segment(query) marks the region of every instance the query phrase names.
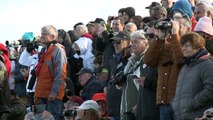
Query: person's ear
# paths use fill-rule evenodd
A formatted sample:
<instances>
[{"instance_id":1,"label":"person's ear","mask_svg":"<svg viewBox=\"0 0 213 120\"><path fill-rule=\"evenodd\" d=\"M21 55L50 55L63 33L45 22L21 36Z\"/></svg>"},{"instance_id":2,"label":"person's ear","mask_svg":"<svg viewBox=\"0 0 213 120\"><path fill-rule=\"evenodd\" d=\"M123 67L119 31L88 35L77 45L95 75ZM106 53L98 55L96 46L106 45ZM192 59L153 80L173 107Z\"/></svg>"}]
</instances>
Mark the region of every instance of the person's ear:
<instances>
[{"instance_id":1,"label":"person's ear","mask_svg":"<svg viewBox=\"0 0 213 120\"><path fill-rule=\"evenodd\" d=\"M207 11L207 17L211 17L211 12L209 11Z\"/></svg>"}]
</instances>

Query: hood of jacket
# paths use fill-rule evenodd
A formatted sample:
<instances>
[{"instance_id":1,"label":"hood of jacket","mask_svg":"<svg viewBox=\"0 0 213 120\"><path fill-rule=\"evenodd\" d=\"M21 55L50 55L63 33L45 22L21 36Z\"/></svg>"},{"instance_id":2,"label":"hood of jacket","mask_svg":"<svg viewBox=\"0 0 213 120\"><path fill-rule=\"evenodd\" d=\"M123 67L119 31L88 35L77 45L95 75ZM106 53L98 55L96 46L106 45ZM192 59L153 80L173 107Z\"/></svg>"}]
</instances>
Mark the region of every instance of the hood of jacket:
<instances>
[{"instance_id":1,"label":"hood of jacket","mask_svg":"<svg viewBox=\"0 0 213 120\"><path fill-rule=\"evenodd\" d=\"M171 11L173 14L174 10L181 12L183 15L186 14L191 18L193 13L191 4L190 3L188 0L180 0L176 2L175 3Z\"/></svg>"},{"instance_id":2,"label":"hood of jacket","mask_svg":"<svg viewBox=\"0 0 213 120\"><path fill-rule=\"evenodd\" d=\"M9 53L7 47L6 49L6 45L5 47L1 42L0 45L0 51L3 51L4 55L9 56Z\"/></svg>"},{"instance_id":3,"label":"hood of jacket","mask_svg":"<svg viewBox=\"0 0 213 120\"><path fill-rule=\"evenodd\" d=\"M86 53L87 52L89 48L88 49L89 44L89 40L92 40L90 39L85 37L81 37L76 41L75 42L78 46L80 50L80 55L82 55Z\"/></svg>"}]
</instances>

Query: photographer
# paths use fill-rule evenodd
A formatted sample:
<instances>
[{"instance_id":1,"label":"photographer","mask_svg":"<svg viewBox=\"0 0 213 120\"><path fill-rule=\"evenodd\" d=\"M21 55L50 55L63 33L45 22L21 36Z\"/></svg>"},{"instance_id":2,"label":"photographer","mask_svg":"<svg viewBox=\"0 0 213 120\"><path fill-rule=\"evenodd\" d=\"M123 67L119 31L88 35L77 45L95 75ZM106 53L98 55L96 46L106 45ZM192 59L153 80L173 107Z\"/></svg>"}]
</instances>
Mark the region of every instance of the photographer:
<instances>
[{"instance_id":1,"label":"photographer","mask_svg":"<svg viewBox=\"0 0 213 120\"><path fill-rule=\"evenodd\" d=\"M22 38L21 42L24 49L20 56L20 57L17 64L16 65L15 75L14 78L15 82L15 86L14 90L15 90L17 96L23 100L24 100L26 105L27 105L28 107L29 103L26 92L26 88L27 78L29 74L27 74L28 71L32 61L34 59L33 54L35 54L38 47L39 46L34 43L36 42L33 42L34 38L34 33L32 32L26 32L22 37ZM28 75L25 76L22 74L20 74L24 72Z\"/></svg>"},{"instance_id":2,"label":"photographer","mask_svg":"<svg viewBox=\"0 0 213 120\"><path fill-rule=\"evenodd\" d=\"M107 111L110 118L111 116L112 120L120 120L120 112L121 94L122 94L121 91L116 88L115 85L120 83L123 82L118 76L116 78L116 75L120 72L124 70L124 68L128 61L128 59L130 56L130 52L129 48L130 42L130 37L128 33L126 32L120 32L112 38L112 43L114 47L115 51L114 55L113 53L113 58L110 63L110 76L112 79L112 80L108 82L107 89Z\"/></svg>"},{"instance_id":3,"label":"photographer","mask_svg":"<svg viewBox=\"0 0 213 120\"><path fill-rule=\"evenodd\" d=\"M100 107L99 106L97 102L93 100L88 100L84 102L81 105L75 109L69 110L65 110L63 113L67 120L75 120L73 119L78 120L98 120L100 119L99 112Z\"/></svg>"},{"instance_id":4,"label":"photographer","mask_svg":"<svg viewBox=\"0 0 213 120\"><path fill-rule=\"evenodd\" d=\"M176 84L180 69L183 63L182 56L183 58L183 53L182 53L180 41L179 42L180 25L179 22L175 21L171 21L171 26L169 27L165 27L168 22L166 21L160 21L164 23L157 23L154 28L158 27L158 31L156 40L152 42L144 56L144 63L152 67L158 67L158 77L157 92L157 96L156 101L160 108L160 120L171 120L175 119L175 116L173 111L170 105L170 103L175 94L176 86ZM161 27L158 26L159 24ZM182 24L181 26L184 27ZM168 32L171 31L171 33ZM180 31L183 32L185 31Z\"/></svg>"}]
</instances>

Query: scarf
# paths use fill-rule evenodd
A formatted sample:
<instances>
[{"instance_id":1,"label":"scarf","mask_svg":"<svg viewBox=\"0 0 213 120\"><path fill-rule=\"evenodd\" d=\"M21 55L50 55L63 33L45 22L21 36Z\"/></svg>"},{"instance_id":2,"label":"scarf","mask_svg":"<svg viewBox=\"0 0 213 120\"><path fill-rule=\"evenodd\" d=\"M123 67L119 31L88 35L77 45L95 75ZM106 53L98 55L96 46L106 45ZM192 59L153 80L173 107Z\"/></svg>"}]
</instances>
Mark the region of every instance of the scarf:
<instances>
[{"instance_id":1,"label":"scarf","mask_svg":"<svg viewBox=\"0 0 213 120\"><path fill-rule=\"evenodd\" d=\"M193 55L189 57L184 57L184 64L187 64L188 65L194 61L198 60L199 58L203 56L208 54L208 51L205 49L201 49L198 51Z\"/></svg>"}]
</instances>

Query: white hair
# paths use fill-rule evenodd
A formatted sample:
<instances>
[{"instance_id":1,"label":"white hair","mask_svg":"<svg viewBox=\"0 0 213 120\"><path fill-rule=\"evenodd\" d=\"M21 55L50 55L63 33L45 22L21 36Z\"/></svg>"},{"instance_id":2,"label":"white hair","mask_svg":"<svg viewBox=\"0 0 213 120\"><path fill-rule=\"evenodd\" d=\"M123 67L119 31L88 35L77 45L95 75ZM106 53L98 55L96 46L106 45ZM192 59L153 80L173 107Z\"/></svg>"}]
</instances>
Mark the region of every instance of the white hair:
<instances>
[{"instance_id":1,"label":"white hair","mask_svg":"<svg viewBox=\"0 0 213 120\"><path fill-rule=\"evenodd\" d=\"M58 33L56 28L52 25L48 25L41 28L41 33L46 34L53 35L54 36L54 40L58 37Z\"/></svg>"},{"instance_id":2,"label":"white hair","mask_svg":"<svg viewBox=\"0 0 213 120\"><path fill-rule=\"evenodd\" d=\"M127 27L131 27L132 26L136 28L137 30L137 28L136 24L132 22L128 22L125 26L125 29Z\"/></svg>"},{"instance_id":3,"label":"white hair","mask_svg":"<svg viewBox=\"0 0 213 120\"><path fill-rule=\"evenodd\" d=\"M142 30L138 30L130 34L130 35L131 40L136 40L140 39L147 40L145 37L145 32Z\"/></svg>"},{"instance_id":4,"label":"white hair","mask_svg":"<svg viewBox=\"0 0 213 120\"><path fill-rule=\"evenodd\" d=\"M137 29L137 27L135 23L131 22L127 23L125 26L125 30L130 33L136 31Z\"/></svg>"},{"instance_id":5,"label":"white hair","mask_svg":"<svg viewBox=\"0 0 213 120\"><path fill-rule=\"evenodd\" d=\"M75 28L77 29L75 30L77 34L81 36L82 35L85 33L88 33L88 28L84 25L79 25Z\"/></svg>"}]
</instances>

